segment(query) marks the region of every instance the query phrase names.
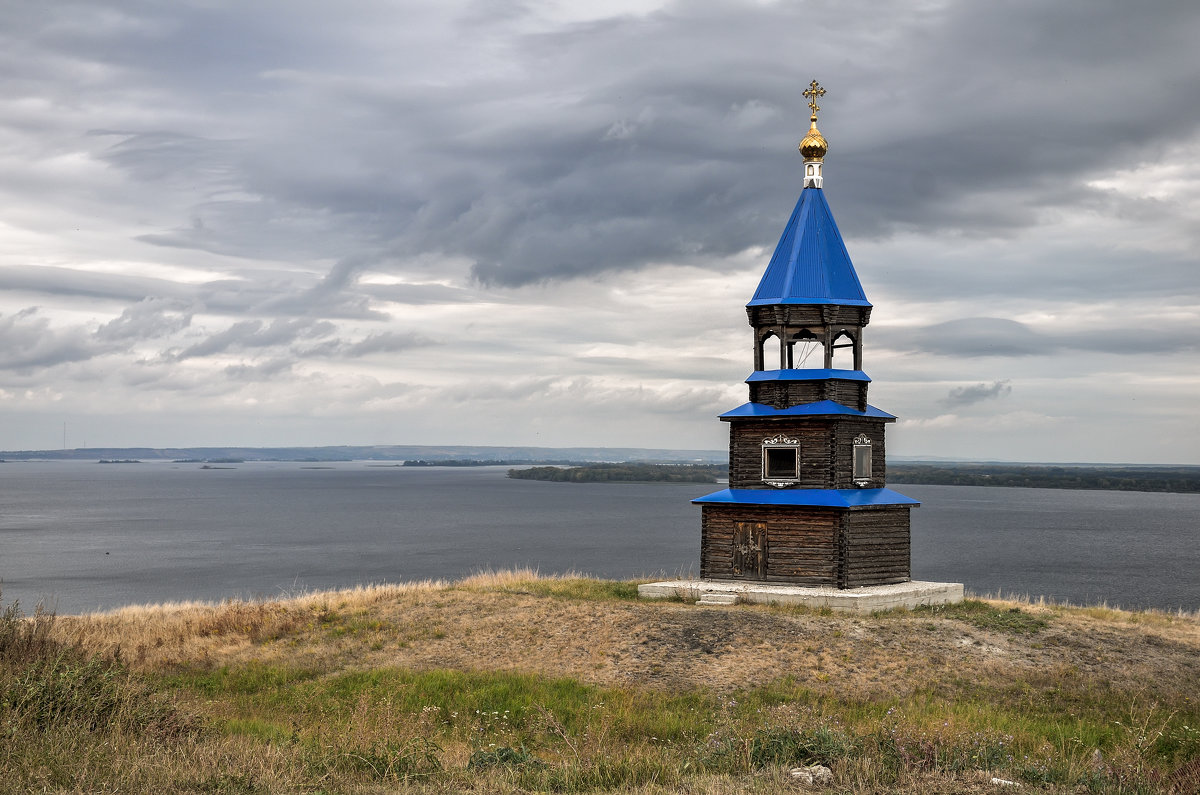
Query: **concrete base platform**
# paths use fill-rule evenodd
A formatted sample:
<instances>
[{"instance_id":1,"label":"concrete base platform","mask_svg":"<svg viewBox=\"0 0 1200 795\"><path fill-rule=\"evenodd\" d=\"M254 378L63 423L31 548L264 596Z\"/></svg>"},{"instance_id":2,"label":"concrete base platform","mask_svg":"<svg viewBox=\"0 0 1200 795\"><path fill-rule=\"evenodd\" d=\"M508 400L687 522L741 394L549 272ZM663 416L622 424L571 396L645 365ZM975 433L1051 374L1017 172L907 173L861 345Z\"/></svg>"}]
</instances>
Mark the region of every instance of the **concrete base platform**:
<instances>
[{"instance_id":1,"label":"concrete base platform","mask_svg":"<svg viewBox=\"0 0 1200 795\"><path fill-rule=\"evenodd\" d=\"M953 604L964 600L963 584L918 581L841 590L831 587L805 587L745 581L701 580L675 580L638 585L639 598L648 599L667 599L678 598L707 605L733 604L738 602L804 606L816 609L828 608L834 611L863 614L898 608L910 608L922 605Z\"/></svg>"}]
</instances>

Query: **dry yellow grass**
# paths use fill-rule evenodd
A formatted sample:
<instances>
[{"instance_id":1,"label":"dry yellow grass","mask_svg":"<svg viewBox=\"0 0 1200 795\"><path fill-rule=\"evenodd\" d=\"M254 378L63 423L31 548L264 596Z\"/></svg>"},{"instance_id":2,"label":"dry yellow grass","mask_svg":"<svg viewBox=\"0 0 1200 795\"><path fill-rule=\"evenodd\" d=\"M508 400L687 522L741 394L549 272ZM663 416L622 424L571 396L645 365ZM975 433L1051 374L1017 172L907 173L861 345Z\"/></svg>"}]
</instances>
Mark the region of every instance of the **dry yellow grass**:
<instances>
[{"instance_id":1,"label":"dry yellow grass","mask_svg":"<svg viewBox=\"0 0 1200 795\"><path fill-rule=\"evenodd\" d=\"M691 604L557 598L551 586L572 584L573 576L545 577L527 570L482 573L461 581L377 585L262 602L191 603L124 608L113 612L60 618L57 632L95 652L110 653L117 648L134 667L152 670L191 661L222 665L254 661L332 671L391 667L526 671L595 683L676 689L700 686L727 689L767 684L787 675L818 692L870 698L906 693L953 679L985 677L994 682L1017 682L1031 677L1097 675L1113 686L1135 690L1147 681L1180 693L1193 690L1200 677L1200 621L1195 616L1146 613L997 600L989 603L1050 618L1050 626L1035 635L1013 634L913 612L858 618L767 607L702 608Z\"/></svg>"},{"instance_id":2,"label":"dry yellow grass","mask_svg":"<svg viewBox=\"0 0 1200 795\"><path fill-rule=\"evenodd\" d=\"M1064 791L1103 769L1105 792L1131 775L1152 786L1192 764L1179 748L1151 756L1140 737L1168 725L1181 744L1200 742L1177 727L1179 714L1196 723L1195 683L1200 680L1200 620L1196 615L1141 613L993 598L968 610L851 616L765 606L703 607L680 602L638 602L632 585L522 570L484 572L460 581L378 585L264 601L153 605L59 619L52 629L60 639L106 657L115 653L209 729L192 744L170 746L136 737L13 737L36 745L0 747L0 770L18 771L22 788L148 790L177 781L210 792L286 792L319 788L359 792L523 792L525 787L612 792L604 776L616 776L622 792L776 792L792 785L780 763L750 761L753 738L828 731L854 749L830 756L841 789L852 792L992 792L988 765L1000 764L1033 782L1046 765L1049 791ZM542 772L503 767L482 771L468 767L474 752L531 742ZM432 740L436 746L436 774L399 777L377 770ZM519 729L485 712L498 699L521 715ZM995 756L1015 737L1029 762ZM1102 769L1090 760L1101 745L1111 758ZM55 785L54 769L70 770L70 786ZM43 771L16 767L51 756ZM988 762L978 762L972 742L987 748ZM664 730L675 733L677 746L660 743Z\"/></svg>"}]
</instances>

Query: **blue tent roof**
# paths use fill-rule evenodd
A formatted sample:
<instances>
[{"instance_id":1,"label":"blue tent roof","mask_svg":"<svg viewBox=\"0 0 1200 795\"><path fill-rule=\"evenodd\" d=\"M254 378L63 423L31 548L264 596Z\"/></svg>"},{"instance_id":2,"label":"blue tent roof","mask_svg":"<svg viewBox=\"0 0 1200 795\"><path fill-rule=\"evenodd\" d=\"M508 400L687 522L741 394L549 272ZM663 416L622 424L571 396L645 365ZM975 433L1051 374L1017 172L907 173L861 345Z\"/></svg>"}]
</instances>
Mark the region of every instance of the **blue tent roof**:
<instances>
[{"instance_id":1,"label":"blue tent roof","mask_svg":"<svg viewBox=\"0 0 1200 795\"><path fill-rule=\"evenodd\" d=\"M803 190L764 275L748 306L788 304L830 304L870 306L860 283L822 190L810 187Z\"/></svg>"},{"instance_id":2,"label":"blue tent roof","mask_svg":"<svg viewBox=\"0 0 1200 795\"><path fill-rule=\"evenodd\" d=\"M785 489L781 490L753 489L726 489L692 500L694 504L731 504L804 507L827 507L846 508L876 505L920 505L918 501L887 488L870 489Z\"/></svg>"},{"instance_id":3,"label":"blue tent roof","mask_svg":"<svg viewBox=\"0 0 1200 795\"><path fill-rule=\"evenodd\" d=\"M869 405L864 412L830 400L823 400L780 409L761 403L748 402L719 416L723 419L734 418L765 418L799 416L818 416L845 415L861 417L878 418L887 420L896 419L895 416Z\"/></svg>"},{"instance_id":4,"label":"blue tent roof","mask_svg":"<svg viewBox=\"0 0 1200 795\"><path fill-rule=\"evenodd\" d=\"M800 369L784 369L755 371L746 379L746 383L765 381L795 381L836 379L845 380L871 382L870 378L862 370L829 369L819 368L804 368Z\"/></svg>"}]
</instances>

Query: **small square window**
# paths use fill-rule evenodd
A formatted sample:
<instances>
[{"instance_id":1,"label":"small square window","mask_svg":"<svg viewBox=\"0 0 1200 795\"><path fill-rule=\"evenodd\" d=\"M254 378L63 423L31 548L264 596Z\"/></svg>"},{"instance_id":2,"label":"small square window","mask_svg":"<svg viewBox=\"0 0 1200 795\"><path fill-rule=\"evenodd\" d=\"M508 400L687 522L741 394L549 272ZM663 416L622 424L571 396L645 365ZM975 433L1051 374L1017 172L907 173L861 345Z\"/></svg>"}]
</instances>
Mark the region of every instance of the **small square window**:
<instances>
[{"instance_id":1,"label":"small square window","mask_svg":"<svg viewBox=\"0 0 1200 795\"><path fill-rule=\"evenodd\" d=\"M765 447L764 452L764 480L796 480L798 471L798 447Z\"/></svg>"}]
</instances>

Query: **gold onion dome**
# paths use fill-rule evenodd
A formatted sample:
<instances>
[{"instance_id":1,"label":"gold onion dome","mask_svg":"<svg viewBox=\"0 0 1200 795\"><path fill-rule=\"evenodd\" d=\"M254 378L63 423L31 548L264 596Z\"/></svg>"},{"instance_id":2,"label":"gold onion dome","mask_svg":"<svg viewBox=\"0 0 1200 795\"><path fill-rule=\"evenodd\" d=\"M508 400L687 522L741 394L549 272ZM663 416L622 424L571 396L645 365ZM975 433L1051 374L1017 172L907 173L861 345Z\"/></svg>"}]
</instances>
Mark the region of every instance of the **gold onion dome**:
<instances>
[{"instance_id":1,"label":"gold onion dome","mask_svg":"<svg viewBox=\"0 0 1200 795\"><path fill-rule=\"evenodd\" d=\"M828 143L817 127L817 118L815 114L811 117L809 131L799 144L799 150L806 160L822 160L828 150Z\"/></svg>"}]
</instances>

